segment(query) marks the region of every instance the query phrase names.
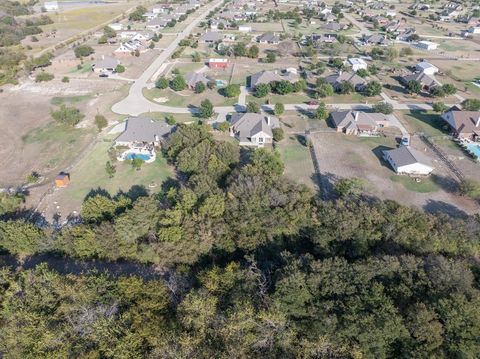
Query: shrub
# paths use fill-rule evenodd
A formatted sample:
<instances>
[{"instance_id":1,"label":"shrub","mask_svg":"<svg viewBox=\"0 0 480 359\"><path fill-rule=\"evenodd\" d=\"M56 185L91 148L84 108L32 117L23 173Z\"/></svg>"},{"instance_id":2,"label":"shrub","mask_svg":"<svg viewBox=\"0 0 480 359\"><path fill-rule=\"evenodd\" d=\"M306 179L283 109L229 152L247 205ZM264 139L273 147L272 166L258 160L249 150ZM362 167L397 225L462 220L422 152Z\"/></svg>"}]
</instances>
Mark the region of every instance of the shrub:
<instances>
[{"instance_id":1,"label":"shrub","mask_svg":"<svg viewBox=\"0 0 480 359\"><path fill-rule=\"evenodd\" d=\"M240 94L240 85L235 84L231 84L221 90L223 91L221 91L224 96L229 98L238 97Z\"/></svg>"},{"instance_id":2,"label":"shrub","mask_svg":"<svg viewBox=\"0 0 480 359\"><path fill-rule=\"evenodd\" d=\"M165 77L162 77L158 79L157 80L155 83L155 87L161 89L165 89L169 86L169 82L168 81Z\"/></svg>"},{"instance_id":3,"label":"shrub","mask_svg":"<svg viewBox=\"0 0 480 359\"><path fill-rule=\"evenodd\" d=\"M176 124L176 121L172 114L171 116L170 114L165 116L165 120L167 124L172 126Z\"/></svg>"},{"instance_id":4,"label":"shrub","mask_svg":"<svg viewBox=\"0 0 480 359\"><path fill-rule=\"evenodd\" d=\"M65 76L62 78L62 82L65 83L69 83L69 77Z\"/></svg>"},{"instance_id":5,"label":"shrub","mask_svg":"<svg viewBox=\"0 0 480 359\"><path fill-rule=\"evenodd\" d=\"M266 96L270 93L271 89L270 85L268 84L263 83L258 85L255 88L255 96L259 98L265 97Z\"/></svg>"},{"instance_id":6,"label":"shrub","mask_svg":"<svg viewBox=\"0 0 480 359\"><path fill-rule=\"evenodd\" d=\"M199 81L195 85L195 93L199 94L205 91L206 87L204 83Z\"/></svg>"},{"instance_id":7,"label":"shrub","mask_svg":"<svg viewBox=\"0 0 480 359\"><path fill-rule=\"evenodd\" d=\"M79 123L84 116L78 109L73 107L69 107L63 104L62 104L58 110L50 112L53 119L62 124L68 125L72 127Z\"/></svg>"},{"instance_id":8,"label":"shrub","mask_svg":"<svg viewBox=\"0 0 480 359\"><path fill-rule=\"evenodd\" d=\"M99 114L95 116L95 123L99 131L100 131L104 128L107 127L108 123L107 119L102 115L99 115Z\"/></svg>"},{"instance_id":9,"label":"shrub","mask_svg":"<svg viewBox=\"0 0 480 359\"><path fill-rule=\"evenodd\" d=\"M38 74L37 74L35 78L35 82L44 82L51 81L54 77L54 75L46 72L42 72Z\"/></svg>"},{"instance_id":10,"label":"shrub","mask_svg":"<svg viewBox=\"0 0 480 359\"><path fill-rule=\"evenodd\" d=\"M377 112L385 114L389 114L393 113L393 106L389 103L383 102L379 102L381 103L377 103L373 108L375 112Z\"/></svg>"},{"instance_id":11,"label":"shrub","mask_svg":"<svg viewBox=\"0 0 480 359\"><path fill-rule=\"evenodd\" d=\"M274 107L274 111L275 115L279 116L279 115L283 114L285 110L285 106L281 103L276 103Z\"/></svg>"},{"instance_id":12,"label":"shrub","mask_svg":"<svg viewBox=\"0 0 480 359\"><path fill-rule=\"evenodd\" d=\"M229 126L230 127L228 122L226 121L225 121L218 124L217 129L223 132L225 132L229 130Z\"/></svg>"},{"instance_id":13,"label":"shrub","mask_svg":"<svg viewBox=\"0 0 480 359\"><path fill-rule=\"evenodd\" d=\"M90 46L86 45L81 45L74 48L74 53L77 58L87 57L88 56L94 53L94 49Z\"/></svg>"},{"instance_id":14,"label":"shrub","mask_svg":"<svg viewBox=\"0 0 480 359\"><path fill-rule=\"evenodd\" d=\"M214 112L213 109L213 104L207 99L206 99L202 101L199 110L199 117L202 118L206 119L212 117Z\"/></svg>"},{"instance_id":15,"label":"shrub","mask_svg":"<svg viewBox=\"0 0 480 359\"><path fill-rule=\"evenodd\" d=\"M124 73L125 71L126 70L124 65L118 64L115 69L116 72L119 73Z\"/></svg>"},{"instance_id":16,"label":"shrub","mask_svg":"<svg viewBox=\"0 0 480 359\"><path fill-rule=\"evenodd\" d=\"M171 81L170 86L174 91L181 91L185 89L187 85L184 77L181 74L177 74L174 79Z\"/></svg>"},{"instance_id":17,"label":"shrub","mask_svg":"<svg viewBox=\"0 0 480 359\"><path fill-rule=\"evenodd\" d=\"M278 142L282 140L283 140L284 136L284 132L282 128L276 128L272 130L273 136L274 141Z\"/></svg>"},{"instance_id":18,"label":"shrub","mask_svg":"<svg viewBox=\"0 0 480 359\"><path fill-rule=\"evenodd\" d=\"M260 107L258 103L254 102L248 102L246 108L246 112L253 113L259 113L260 111Z\"/></svg>"}]
</instances>

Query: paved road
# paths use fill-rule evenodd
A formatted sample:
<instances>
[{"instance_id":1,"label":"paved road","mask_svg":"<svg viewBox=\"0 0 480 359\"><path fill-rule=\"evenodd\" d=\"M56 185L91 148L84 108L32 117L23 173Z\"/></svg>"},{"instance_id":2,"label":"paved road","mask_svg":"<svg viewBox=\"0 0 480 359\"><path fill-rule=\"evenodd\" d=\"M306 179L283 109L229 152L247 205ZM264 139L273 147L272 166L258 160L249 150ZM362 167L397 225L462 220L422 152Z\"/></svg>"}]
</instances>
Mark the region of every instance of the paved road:
<instances>
[{"instance_id":1,"label":"paved road","mask_svg":"<svg viewBox=\"0 0 480 359\"><path fill-rule=\"evenodd\" d=\"M217 1L204 9L203 12L198 15L194 14L195 17L189 25L181 32L176 37L132 85L126 98L112 106L112 111L119 114L132 115L138 115L145 112L153 111L179 113L185 113L180 109L176 109L152 103L143 96L142 91L152 79L155 74L156 76L157 71L170 57L177 47L180 41L186 38L199 23L205 18L209 11L220 5L223 1Z\"/></svg>"}]
</instances>

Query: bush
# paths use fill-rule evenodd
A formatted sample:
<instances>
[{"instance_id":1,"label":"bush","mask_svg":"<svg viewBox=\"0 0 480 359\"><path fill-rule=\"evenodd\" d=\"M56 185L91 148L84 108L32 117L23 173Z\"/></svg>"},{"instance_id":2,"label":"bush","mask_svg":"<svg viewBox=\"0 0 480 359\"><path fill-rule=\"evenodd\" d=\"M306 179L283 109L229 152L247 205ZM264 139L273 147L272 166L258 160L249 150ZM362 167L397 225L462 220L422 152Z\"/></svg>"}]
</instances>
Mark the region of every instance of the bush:
<instances>
[{"instance_id":1,"label":"bush","mask_svg":"<svg viewBox=\"0 0 480 359\"><path fill-rule=\"evenodd\" d=\"M90 46L86 45L81 45L74 48L74 53L77 58L87 57L88 56L94 53L94 49Z\"/></svg>"},{"instance_id":2,"label":"bush","mask_svg":"<svg viewBox=\"0 0 480 359\"><path fill-rule=\"evenodd\" d=\"M473 199L478 200L480 199L480 183L474 180L470 179L466 179L461 182L459 186L460 193Z\"/></svg>"},{"instance_id":3,"label":"bush","mask_svg":"<svg viewBox=\"0 0 480 359\"><path fill-rule=\"evenodd\" d=\"M68 125L72 127L79 123L84 116L78 109L73 107L69 107L63 104L62 104L58 110L50 112L53 119L62 124Z\"/></svg>"},{"instance_id":4,"label":"bush","mask_svg":"<svg viewBox=\"0 0 480 359\"><path fill-rule=\"evenodd\" d=\"M324 120L328 118L329 114L329 112L324 102L320 103L314 113L314 118L321 120Z\"/></svg>"},{"instance_id":5,"label":"bush","mask_svg":"<svg viewBox=\"0 0 480 359\"><path fill-rule=\"evenodd\" d=\"M248 102L246 106L246 112L251 113L259 113L260 111L260 107L258 103L254 102Z\"/></svg>"},{"instance_id":6,"label":"bush","mask_svg":"<svg viewBox=\"0 0 480 359\"><path fill-rule=\"evenodd\" d=\"M274 107L274 114L278 116L283 114L285 110L285 106L281 103L276 103Z\"/></svg>"},{"instance_id":7,"label":"bush","mask_svg":"<svg viewBox=\"0 0 480 359\"><path fill-rule=\"evenodd\" d=\"M334 94L334 90L333 86L327 83L325 83L319 85L316 90L317 95L322 98L331 96Z\"/></svg>"},{"instance_id":8,"label":"bush","mask_svg":"<svg viewBox=\"0 0 480 359\"><path fill-rule=\"evenodd\" d=\"M383 102L379 102L381 103L377 103L373 108L375 112L386 114L390 114L393 113L393 106L389 103Z\"/></svg>"},{"instance_id":9,"label":"bush","mask_svg":"<svg viewBox=\"0 0 480 359\"><path fill-rule=\"evenodd\" d=\"M44 82L51 81L54 77L54 75L46 72L42 72L38 74L37 74L35 78L35 82Z\"/></svg>"},{"instance_id":10,"label":"bush","mask_svg":"<svg viewBox=\"0 0 480 359\"><path fill-rule=\"evenodd\" d=\"M476 99L467 99L462 102L462 106L464 110L471 111L479 111L480 109L480 100Z\"/></svg>"},{"instance_id":11,"label":"bush","mask_svg":"<svg viewBox=\"0 0 480 359\"><path fill-rule=\"evenodd\" d=\"M240 85L234 84L230 84L221 90L221 92L224 96L229 98L238 97L240 94Z\"/></svg>"},{"instance_id":12,"label":"bush","mask_svg":"<svg viewBox=\"0 0 480 359\"><path fill-rule=\"evenodd\" d=\"M62 82L65 83L69 83L69 77L65 76L62 78Z\"/></svg>"},{"instance_id":13,"label":"bush","mask_svg":"<svg viewBox=\"0 0 480 359\"><path fill-rule=\"evenodd\" d=\"M95 123L99 131L100 131L104 128L107 127L108 123L107 119L102 115L99 115L99 114L95 116Z\"/></svg>"},{"instance_id":14,"label":"bush","mask_svg":"<svg viewBox=\"0 0 480 359\"><path fill-rule=\"evenodd\" d=\"M124 65L118 64L115 69L116 72L119 73L124 73L125 71L126 70Z\"/></svg>"},{"instance_id":15,"label":"bush","mask_svg":"<svg viewBox=\"0 0 480 359\"><path fill-rule=\"evenodd\" d=\"M199 117L205 119L212 117L214 113L213 109L213 105L210 100L206 99L202 101L199 110Z\"/></svg>"},{"instance_id":16,"label":"bush","mask_svg":"<svg viewBox=\"0 0 480 359\"><path fill-rule=\"evenodd\" d=\"M171 81L170 86L174 91L181 91L185 89L187 85L184 77L181 74L177 74L174 79Z\"/></svg>"},{"instance_id":17,"label":"bush","mask_svg":"<svg viewBox=\"0 0 480 359\"><path fill-rule=\"evenodd\" d=\"M272 130L273 136L274 141L278 142L284 139L284 132L282 128L276 128Z\"/></svg>"},{"instance_id":18,"label":"bush","mask_svg":"<svg viewBox=\"0 0 480 359\"><path fill-rule=\"evenodd\" d=\"M172 114L171 116L170 114L165 116L165 120L167 124L172 126L176 124L176 121Z\"/></svg>"},{"instance_id":19,"label":"bush","mask_svg":"<svg viewBox=\"0 0 480 359\"><path fill-rule=\"evenodd\" d=\"M230 127L228 122L226 121L225 121L218 124L217 129L223 132L225 132L229 130L229 126Z\"/></svg>"},{"instance_id":20,"label":"bush","mask_svg":"<svg viewBox=\"0 0 480 359\"><path fill-rule=\"evenodd\" d=\"M266 96L270 93L271 89L270 85L268 84L263 83L258 85L255 88L255 96L259 98L265 97Z\"/></svg>"},{"instance_id":21,"label":"bush","mask_svg":"<svg viewBox=\"0 0 480 359\"><path fill-rule=\"evenodd\" d=\"M446 105L442 102L435 102L437 103L433 103L432 106L433 111L440 113L443 113L448 109Z\"/></svg>"},{"instance_id":22,"label":"bush","mask_svg":"<svg viewBox=\"0 0 480 359\"><path fill-rule=\"evenodd\" d=\"M195 93L199 94L205 91L206 87L204 83L199 81L195 85Z\"/></svg>"},{"instance_id":23,"label":"bush","mask_svg":"<svg viewBox=\"0 0 480 359\"><path fill-rule=\"evenodd\" d=\"M158 79L157 80L155 83L155 87L161 89L166 89L169 85L169 81L164 77L162 77Z\"/></svg>"},{"instance_id":24,"label":"bush","mask_svg":"<svg viewBox=\"0 0 480 359\"><path fill-rule=\"evenodd\" d=\"M366 95L371 97L380 95L380 94L382 90L382 85L377 81L370 81L366 86L365 93L366 91Z\"/></svg>"}]
</instances>

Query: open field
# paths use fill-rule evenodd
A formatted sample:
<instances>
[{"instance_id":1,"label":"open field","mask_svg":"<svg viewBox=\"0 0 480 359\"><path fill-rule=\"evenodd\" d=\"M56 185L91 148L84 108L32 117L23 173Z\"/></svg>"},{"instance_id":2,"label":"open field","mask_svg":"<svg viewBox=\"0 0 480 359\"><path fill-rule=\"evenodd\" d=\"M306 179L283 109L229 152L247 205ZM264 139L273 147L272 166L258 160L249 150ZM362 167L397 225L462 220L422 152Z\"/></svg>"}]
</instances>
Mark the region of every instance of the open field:
<instances>
[{"instance_id":1,"label":"open field","mask_svg":"<svg viewBox=\"0 0 480 359\"><path fill-rule=\"evenodd\" d=\"M211 101L214 106L224 106L233 105L238 102L238 98L227 98L219 94L217 89L210 90L206 89L202 94L197 94L191 90L186 90L178 92L168 89L161 90L156 88L151 89L143 89L143 95L150 101L174 107L189 107L190 105L199 106L203 100L208 99ZM156 101L156 99L169 99L165 102Z\"/></svg>"},{"instance_id":2,"label":"open field","mask_svg":"<svg viewBox=\"0 0 480 359\"><path fill-rule=\"evenodd\" d=\"M435 169L434 174L430 178L417 183L407 178L403 179L398 179L394 172L382 158L382 150L396 148L396 140L392 137L362 138L353 136L349 136L339 133L316 133L312 137L318 158L321 173L330 183L330 187L338 178L359 178L364 181L366 193L384 199L391 199L408 206L413 205L430 212L445 212L455 216L463 216L478 211L478 206L475 202L459 196L455 194L455 183L450 176L448 171L443 164L434 154L427 150L415 139L411 142L414 147L425 150L427 155L432 158Z\"/></svg>"}]
</instances>

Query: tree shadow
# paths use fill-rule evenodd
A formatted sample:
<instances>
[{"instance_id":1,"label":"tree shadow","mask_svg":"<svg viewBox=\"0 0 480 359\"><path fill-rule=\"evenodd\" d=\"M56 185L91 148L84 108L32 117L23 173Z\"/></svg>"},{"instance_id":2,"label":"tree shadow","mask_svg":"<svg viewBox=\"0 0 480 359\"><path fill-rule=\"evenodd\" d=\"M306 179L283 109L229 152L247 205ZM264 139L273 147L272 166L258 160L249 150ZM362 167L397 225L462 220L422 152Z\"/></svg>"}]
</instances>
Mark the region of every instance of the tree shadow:
<instances>
[{"instance_id":1,"label":"tree shadow","mask_svg":"<svg viewBox=\"0 0 480 359\"><path fill-rule=\"evenodd\" d=\"M142 185L133 185L127 192L121 191L120 191L115 195L114 199L116 199L121 196L125 196L129 198L133 201L135 201L140 197L147 197L149 194L147 189Z\"/></svg>"},{"instance_id":2,"label":"tree shadow","mask_svg":"<svg viewBox=\"0 0 480 359\"><path fill-rule=\"evenodd\" d=\"M449 193L454 193L458 192L459 186L458 182L451 177L443 176L436 174L432 174L431 176L431 180L436 184L440 186L443 190Z\"/></svg>"},{"instance_id":3,"label":"tree shadow","mask_svg":"<svg viewBox=\"0 0 480 359\"><path fill-rule=\"evenodd\" d=\"M91 189L84 198L83 202L90 198L99 195L105 197L109 199L112 199L112 197L108 191L102 188L98 187L95 189Z\"/></svg>"},{"instance_id":4,"label":"tree shadow","mask_svg":"<svg viewBox=\"0 0 480 359\"><path fill-rule=\"evenodd\" d=\"M309 146L308 145L306 137L303 135L295 134L297 135L294 135L295 140L301 145L305 147Z\"/></svg>"},{"instance_id":5,"label":"tree shadow","mask_svg":"<svg viewBox=\"0 0 480 359\"><path fill-rule=\"evenodd\" d=\"M462 210L455 206L449 203L442 201L437 201L429 199L423 207L424 210L429 213L434 214L440 213L447 214L452 217L461 219L468 218L468 214Z\"/></svg>"}]
</instances>

